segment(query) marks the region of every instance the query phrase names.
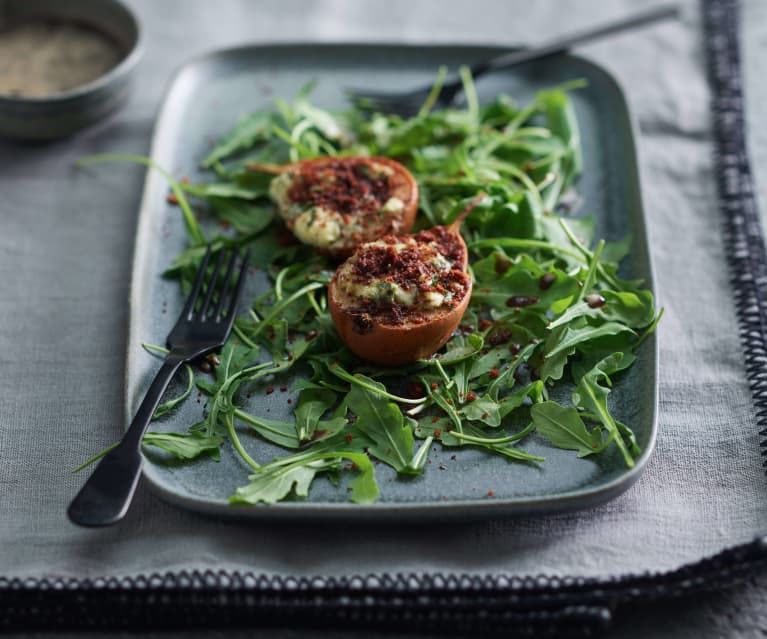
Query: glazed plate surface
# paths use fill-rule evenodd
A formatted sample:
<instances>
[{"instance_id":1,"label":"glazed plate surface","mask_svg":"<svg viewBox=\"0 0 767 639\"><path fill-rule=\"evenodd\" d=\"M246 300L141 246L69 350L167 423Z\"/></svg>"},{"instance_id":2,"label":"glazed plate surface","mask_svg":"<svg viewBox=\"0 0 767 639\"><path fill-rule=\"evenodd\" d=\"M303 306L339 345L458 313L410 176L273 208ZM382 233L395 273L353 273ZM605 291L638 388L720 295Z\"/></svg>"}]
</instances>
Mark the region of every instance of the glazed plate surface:
<instances>
[{"instance_id":1,"label":"glazed plate surface","mask_svg":"<svg viewBox=\"0 0 767 639\"><path fill-rule=\"evenodd\" d=\"M590 507L619 495L640 477L656 440L657 392L657 340L653 334L642 346L637 363L615 384L609 400L616 418L633 427L643 452L633 469L627 469L614 446L600 457L579 460L574 452L555 448L533 434L520 447L547 460L539 465L514 463L473 450L462 450L451 460L454 450L432 450L425 474L414 479L398 479L393 470L382 464L375 466L381 494L377 502L366 506L349 503L346 491L321 478L316 479L307 499L266 506L230 506L226 498L247 481L248 469L225 445L219 464L207 458L189 463L174 462L146 450L145 478L161 497L183 507L220 516L244 518L335 518L385 521L531 515ZM169 89L157 120L151 157L175 176L187 176L194 182L214 179L198 167L213 142L230 129L239 116L251 111L272 109L274 96L291 100L306 82L316 81L312 100L322 108L345 109L344 87L400 90L432 81L439 66L471 63L501 52L493 47L355 45L257 45L216 52L190 62L179 71ZM632 252L623 266L626 277L642 278L652 290L652 271L647 244L632 123L622 91L611 76L591 62L572 56L562 56L482 77L477 86L481 101L505 93L524 104L539 90L582 77L589 86L572 93L582 135L584 170L577 186L583 201L581 211L597 217L597 236L616 241L629 233L633 238ZM177 284L160 276L187 243L179 209L166 203L167 183L157 172L147 173L135 247L126 387L126 411L129 422L160 363L143 349L142 342L162 345L183 303ZM291 392L254 393L245 408L251 412L276 419L289 419ZM183 432L203 416L204 400L194 395L174 413L152 425L152 430ZM282 452L276 447L243 433L242 441L253 458L267 462ZM179 393L185 379L168 391Z\"/></svg>"}]
</instances>

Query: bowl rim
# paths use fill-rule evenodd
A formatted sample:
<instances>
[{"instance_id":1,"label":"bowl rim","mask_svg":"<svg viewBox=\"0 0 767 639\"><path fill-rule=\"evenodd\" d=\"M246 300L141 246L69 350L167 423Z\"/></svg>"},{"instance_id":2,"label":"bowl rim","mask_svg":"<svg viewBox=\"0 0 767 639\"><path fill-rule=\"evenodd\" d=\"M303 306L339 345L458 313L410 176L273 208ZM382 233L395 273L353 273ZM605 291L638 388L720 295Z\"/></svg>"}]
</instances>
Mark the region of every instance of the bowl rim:
<instances>
[{"instance_id":1,"label":"bowl rim","mask_svg":"<svg viewBox=\"0 0 767 639\"><path fill-rule=\"evenodd\" d=\"M144 37L142 25L135 11L130 8L127 4L118 0L109 0L112 4L121 8L132 23L136 34L134 43L121 60L113 67L101 75L90 81L76 86L68 90L41 97L23 97L0 94L0 102L8 105L21 106L47 105L68 102L97 92L108 87L114 81L126 74L135 66L143 53ZM62 18L62 21L77 22L77 19Z\"/></svg>"}]
</instances>

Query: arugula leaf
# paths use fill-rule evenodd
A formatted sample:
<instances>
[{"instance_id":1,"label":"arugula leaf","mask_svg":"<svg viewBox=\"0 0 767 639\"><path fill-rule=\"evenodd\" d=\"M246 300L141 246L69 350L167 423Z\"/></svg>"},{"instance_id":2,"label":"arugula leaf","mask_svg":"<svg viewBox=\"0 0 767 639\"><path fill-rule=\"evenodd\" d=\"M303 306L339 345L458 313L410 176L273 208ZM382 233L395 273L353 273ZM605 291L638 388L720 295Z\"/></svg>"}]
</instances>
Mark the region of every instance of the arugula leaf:
<instances>
[{"instance_id":1,"label":"arugula leaf","mask_svg":"<svg viewBox=\"0 0 767 639\"><path fill-rule=\"evenodd\" d=\"M570 296L578 290L578 281L573 277L557 269L545 271L526 254L499 267L499 256L495 255L482 261L473 268L479 284L472 290L472 302L499 308L545 311L557 300ZM542 282L544 276L549 278Z\"/></svg>"},{"instance_id":2,"label":"arugula leaf","mask_svg":"<svg viewBox=\"0 0 767 639\"><path fill-rule=\"evenodd\" d=\"M431 360L424 360L425 363L438 362L443 365L452 365L467 359L478 353L482 348L484 344L483 338L474 332L465 337L461 336L457 336L450 341L447 349L443 354L438 354Z\"/></svg>"},{"instance_id":3,"label":"arugula leaf","mask_svg":"<svg viewBox=\"0 0 767 639\"><path fill-rule=\"evenodd\" d=\"M385 463L393 467L398 473L411 474L419 472L410 465L413 454L413 436L411 427L405 425L402 413L398 406L375 392L355 385L345 398L345 403L357 417L356 426L360 431L372 440L373 444L370 448L370 453ZM374 380L360 376L369 385L386 392L385 386Z\"/></svg>"},{"instance_id":4,"label":"arugula leaf","mask_svg":"<svg viewBox=\"0 0 767 639\"><path fill-rule=\"evenodd\" d=\"M536 380L506 396L499 403L499 414L502 419L510 413L525 404L529 400L535 405L543 401L545 394L545 383L541 380Z\"/></svg>"},{"instance_id":5,"label":"arugula leaf","mask_svg":"<svg viewBox=\"0 0 767 639\"><path fill-rule=\"evenodd\" d=\"M580 408L594 412L600 419L611 440L615 441L623 456L625 462L628 467L633 467L634 463L631 453L628 449L616 421L610 414L607 407L607 397L610 391L611 380L608 376L621 369L624 353L614 353L601 361L582 377L572 395L573 403ZM600 385L603 380L608 387Z\"/></svg>"},{"instance_id":6,"label":"arugula leaf","mask_svg":"<svg viewBox=\"0 0 767 639\"><path fill-rule=\"evenodd\" d=\"M271 131L273 123L273 114L266 112L254 112L241 117L232 131L221 140L204 160L201 165L205 168L210 168L215 163L236 153L250 148L259 141L266 139Z\"/></svg>"},{"instance_id":7,"label":"arugula leaf","mask_svg":"<svg viewBox=\"0 0 767 639\"><path fill-rule=\"evenodd\" d=\"M301 442L297 436L295 422L291 421L277 420L265 418L250 414L240 409L235 409L234 416L246 423L262 436L265 439L281 446L292 449L298 448Z\"/></svg>"},{"instance_id":8,"label":"arugula leaf","mask_svg":"<svg viewBox=\"0 0 767 639\"><path fill-rule=\"evenodd\" d=\"M272 224L273 218L272 208L258 205L244 200L212 197L207 198L216 215L222 222L230 225L238 234L252 236L258 235Z\"/></svg>"},{"instance_id":9,"label":"arugula leaf","mask_svg":"<svg viewBox=\"0 0 767 639\"><path fill-rule=\"evenodd\" d=\"M583 457L601 452L604 448L601 429L587 430L577 410L571 407L564 407L554 401L544 401L533 406L530 411L531 417L537 431L554 445L560 448L578 451L578 456Z\"/></svg>"},{"instance_id":10,"label":"arugula leaf","mask_svg":"<svg viewBox=\"0 0 767 639\"><path fill-rule=\"evenodd\" d=\"M293 494L297 497L307 497L309 488L317 473L340 470L342 460L347 459L352 462L354 470L358 471L358 476L349 483L351 491L350 499L356 503L370 503L376 500L379 493L374 473L374 468L367 456L361 453L339 451L337 452L323 452L308 456L304 455L296 456L297 461L291 463L291 456L283 459L281 464L264 468L262 472L249 476L250 483L245 486L237 488L236 493L229 498L229 503L238 504L275 503Z\"/></svg>"},{"instance_id":11,"label":"arugula leaf","mask_svg":"<svg viewBox=\"0 0 767 639\"><path fill-rule=\"evenodd\" d=\"M484 396L476 399L464 405L461 410L461 413L466 419L471 420L479 421L490 427L496 427L500 425L501 421L501 417L499 403L491 398Z\"/></svg>"},{"instance_id":12,"label":"arugula leaf","mask_svg":"<svg viewBox=\"0 0 767 639\"><path fill-rule=\"evenodd\" d=\"M194 386L194 373L191 367L187 364L183 367L187 375L187 386L182 394L175 398L167 401L157 407L153 416L153 420L156 420L172 411L174 408L183 403L190 394Z\"/></svg>"},{"instance_id":13,"label":"arugula leaf","mask_svg":"<svg viewBox=\"0 0 767 639\"><path fill-rule=\"evenodd\" d=\"M650 324L655 316L653 297L649 291L616 291L605 290L598 293L604 300L603 306L592 305L585 301L580 302L570 307L558 318L550 324L550 328L555 328L561 325L566 324L579 317L589 317L622 323L631 328L640 329Z\"/></svg>"},{"instance_id":14,"label":"arugula leaf","mask_svg":"<svg viewBox=\"0 0 767 639\"><path fill-rule=\"evenodd\" d=\"M237 184L229 183L222 183L184 184L183 186L184 191L195 197L203 199L208 199L212 198L216 200L234 199L239 200L256 200L268 195L268 189L256 189L246 188Z\"/></svg>"},{"instance_id":15,"label":"arugula leaf","mask_svg":"<svg viewBox=\"0 0 767 639\"><path fill-rule=\"evenodd\" d=\"M184 434L179 433L151 432L146 432L142 440L143 445L159 448L173 455L179 459L191 460L206 454L217 460L220 458L220 447L224 441L216 435L210 436L201 432L192 432Z\"/></svg>"},{"instance_id":16,"label":"arugula leaf","mask_svg":"<svg viewBox=\"0 0 767 639\"><path fill-rule=\"evenodd\" d=\"M635 334L634 331L627 326L617 322L606 322L596 326L589 324L572 324L567 326L561 336L547 340L544 350L545 350L547 358L552 358L561 353L565 353L586 343L597 339L604 336L609 336L624 333Z\"/></svg>"},{"instance_id":17,"label":"arugula leaf","mask_svg":"<svg viewBox=\"0 0 767 639\"><path fill-rule=\"evenodd\" d=\"M261 474L257 473L249 476L249 484L237 488L235 494L228 499L231 504L252 504L263 503L270 504L284 499L292 493L297 497L307 497L310 486L317 473L335 469L340 466L340 459L319 459L305 463L273 468Z\"/></svg>"},{"instance_id":18,"label":"arugula leaf","mask_svg":"<svg viewBox=\"0 0 767 639\"><path fill-rule=\"evenodd\" d=\"M294 431L297 435L299 441L309 441L321 424L321 430L335 432L341 429L346 422L345 417L338 417L324 422L320 421L322 417L336 402L336 393L327 389L305 389L300 392L295 412L295 418Z\"/></svg>"}]
</instances>

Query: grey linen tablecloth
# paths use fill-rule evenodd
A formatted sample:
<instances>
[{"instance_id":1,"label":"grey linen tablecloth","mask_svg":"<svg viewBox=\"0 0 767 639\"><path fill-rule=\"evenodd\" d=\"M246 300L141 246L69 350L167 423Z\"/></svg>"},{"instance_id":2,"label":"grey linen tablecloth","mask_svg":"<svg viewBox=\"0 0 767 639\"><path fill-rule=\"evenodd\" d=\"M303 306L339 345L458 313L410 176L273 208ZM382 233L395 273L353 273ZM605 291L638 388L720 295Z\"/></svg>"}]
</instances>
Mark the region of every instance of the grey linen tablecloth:
<instances>
[{"instance_id":1,"label":"grey linen tablecloth","mask_svg":"<svg viewBox=\"0 0 767 639\"><path fill-rule=\"evenodd\" d=\"M70 472L81 460L117 439L123 428L125 346L129 276L143 171L123 164L84 173L72 169L72 162L86 154L113 150L147 154L156 110L173 70L193 55L231 44L304 41L450 42L512 44L531 42L620 16L651 4L619 0L605 2L547 1L529 2L345 1L285 2L130 0L145 24L146 52L131 101L117 116L73 138L40 147L0 143L0 575L22 577L128 575L186 569L222 568L297 575L426 571L600 576L671 569L767 532L767 489L759 453L759 439L737 331L716 202L709 91L703 57L700 8L695 1L685 2L683 20L587 46L579 52L612 71L623 85L638 123L643 190L659 303L667 309L660 328L660 407L658 447L642 479L623 496L592 510L559 516L428 527L310 526L222 522L172 508L141 488L126 521L111 529L83 530L67 522L64 509L85 478ZM767 90L760 84L767 45L767 8L757 0L743 5L749 132L762 211L767 210L767 137L760 127ZM762 591L754 589L747 600L757 606Z\"/></svg>"}]
</instances>

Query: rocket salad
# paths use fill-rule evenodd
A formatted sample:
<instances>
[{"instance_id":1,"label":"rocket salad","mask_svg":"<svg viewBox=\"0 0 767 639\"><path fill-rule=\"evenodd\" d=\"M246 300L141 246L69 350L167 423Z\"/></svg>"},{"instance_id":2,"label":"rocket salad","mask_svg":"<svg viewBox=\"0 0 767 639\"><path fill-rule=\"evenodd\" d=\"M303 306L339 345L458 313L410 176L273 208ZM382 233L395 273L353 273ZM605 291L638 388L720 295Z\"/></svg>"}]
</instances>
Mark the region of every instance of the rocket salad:
<instances>
[{"instance_id":1,"label":"rocket salad","mask_svg":"<svg viewBox=\"0 0 767 639\"><path fill-rule=\"evenodd\" d=\"M463 71L466 107L432 111L428 101L417 116L409 118L357 110L330 112L312 104L308 87L291 102L276 99L274 111L245 115L202 161L211 178L199 184L181 183L166 175L172 186L171 200L181 208L189 243L164 275L177 279L186 294L206 248L248 245L267 284L239 319L222 353L187 371L186 392L163 405L158 413L170 412L197 389L207 398L202 419L181 433L147 433L144 442L184 460L219 456L222 445L232 446L249 471L229 502L252 504L306 497L318 474L343 481L352 502L371 503L379 496L373 461L391 466L401 477L425 473L430 449L437 444L459 455L462 448L479 449L515 462L545 466L545 458L525 452L525 439L538 435L553 445L589 458L616 446L626 467L632 467L641 452L629 424L618 422L610 411L611 384L635 361L637 351L659 321L651 291L619 274L619 263L629 250L629 239L614 242L594 241L594 220L568 211L582 166L578 126L568 92L580 88L580 82L539 92L531 104L519 105L506 95L480 105L468 72ZM326 291L337 263L291 237L277 215L268 191L277 166L323 156L376 156L397 159L416 177L420 196L414 232L451 223L471 205L461 230L468 249L473 288L469 307L452 337L434 356L397 369L374 366L354 356L339 338L329 314ZM291 420L275 420L246 407L245 397L287 385L298 394ZM264 464L250 457L254 437L278 445L285 454ZM150 159L98 155L84 163L121 158L151 164ZM219 222L204 229L189 202L208 220Z\"/></svg>"}]
</instances>

